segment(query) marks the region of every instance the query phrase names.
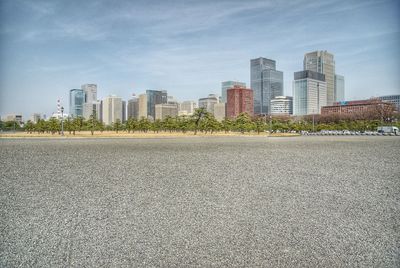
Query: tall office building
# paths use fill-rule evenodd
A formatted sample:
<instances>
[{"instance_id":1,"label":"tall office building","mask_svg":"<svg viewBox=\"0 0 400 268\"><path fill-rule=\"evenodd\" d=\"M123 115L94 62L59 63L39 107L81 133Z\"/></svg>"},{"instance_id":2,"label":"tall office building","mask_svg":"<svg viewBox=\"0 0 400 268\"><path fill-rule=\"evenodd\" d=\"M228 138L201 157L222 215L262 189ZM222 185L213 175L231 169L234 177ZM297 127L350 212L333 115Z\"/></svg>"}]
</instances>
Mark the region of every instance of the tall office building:
<instances>
[{"instance_id":1,"label":"tall office building","mask_svg":"<svg viewBox=\"0 0 400 268\"><path fill-rule=\"evenodd\" d=\"M335 102L345 101L345 85L344 76L335 74L334 93Z\"/></svg>"},{"instance_id":2,"label":"tall office building","mask_svg":"<svg viewBox=\"0 0 400 268\"><path fill-rule=\"evenodd\" d=\"M178 114L178 107L176 104L172 103L166 103L162 104L156 104L155 107L155 120L163 120L168 116L172 117L176 117Z\"/></svg>"},{"instance_id":3,"label":"tall office building","mask_svg":"<svg viewBox=\"0 0 400 268\"><path fill-rule=\"evenodd\" d=\"M306 70L306 71L294 72L293 93L293 109L294 115L321 114L321 107L326 106L327 84L325 80L325 75L321 73Z\"/></svg>"},{"instance_id":4,"label":"tall office building","mask_svg":"<svg viewBox=\"0 0 400 268\"><path fill-rule=\"evenodd\" d=\"M289 96L278 96L271 100L271 114L273 115L277 115L288 116L293 114L293 98Z\"/></svg>"},{"instance_id":5,"label":"tall office building","mask_svg":"<svg viewBox=\"0 0 400 268\"><path fill-rule=\"evenodd\" d=\"M250 62L250 73L251 89L253 90L254 106L254 114L270 114L271 110L270 101L277 96L283 95L283 72L276 70L276 62L273 60L260 57L261 58L252 59Z\"/></svg>"},{"instance_id":6,"label":"tall office building","mask_svg":"<svg viewBox=\"0 0 400 268\"><path fill-rule=\"evenodd\" d=\"M158 104L166 104L168 101L167 92L164 90L161 91L157 90L146 90L147 100L147 118L151 119L149 120L154 120L155 116L155 105Z\"/></svg>"},{"instance_id":7,"label":"tall office building","mask_svg":"<svg viewBox=\"0 0 400 268\"><path fill-rule=\"evenodd\" d=\"M385 102L391 103L393 104L396 111L400 112L400 95L389 95L385 96L381 96L377 98Z\"/></svg>"},{"instance_id":8,"label":"tall office building","mask_svg":"<svg viewBox=\"0 0 400 268\"><path fill-rule=\"evenodd\" d=\"M83 106L83 116L85 119L89 119L91 115L95 112L93 109L93 102L97 101L97 85L95 84L85 84L81 86L81 88L84 92L85 96L85 100Z\"/></svg>"},{"instance_id":9,"label":"tall office building","mask_svg":"<svg viewBox=\"0 0 400 268\"><path fill-rule=\"evenodd\" d=\"M148 111L147 104L147 94L140 94L139 97L138 101L139 107L138 115L139 119L144 118L148 118L147 111Z\"/></svg>"},{"instance_id":10,"label":"tall office building","mask_svg":"<svg viewBox=\"0 0 400 268\"><path fill-rule=\"evenodd\" d=\"M180 105L179 111L179 115L192 115L194 112L198 107L197 103L194 101L183 101Z\"/></svg>"},{"instance_id":11,"label":"tall office building","mask_svg":"<svg viewBox=\"0 0 400 268\"><path fill-rule=\"evenodd\" d=\"M122 122L126 122L127 118L126 101L122 101Z\"/></svg>"},{"instance_id":12,"label":"tall office building","mask_svg":"<svg viewBox=\"0 0 400 268\"><path fill-rule=\"evenodd\" d=\"M246 87L246 83L237 81L225 81L221 83L221 98L220 102L222 102L226 103L227 101L227 90L236 86Z\"/></svg>"},{"instance_id":13,"label":"tall office building","mask_svg":"<svg viewBox=\"0 0 400 268\"><path fill-rule=\"evenodd\" d=\"M127 111L127 116L128 120L130 118L139 119L139 99L135 97L131 98L133 99L128 100Z\"/></svg>"},{"instance_id":14,"label":"tall office building","mask_svg":"<svg viewBox=\"0 0 400 268\"><path fill-rule=\"evenodd\" d=\"M72 89L70 90L69 99L69 107L70 105L69 112L70 116L74 117L78 117L78 116L82 117L83 115L83 107L85 100L85 95L84 90L80 89Z\"/></svg>"},{"instance_id":15,"label":"tall office building","mask_svg":"<svg viewBox=\"0 0 400 268\"><path fill-rule=\"evenodd\" d=\"M118 119L122 121L123 119L122 112L123 114L122 102L122 98L113 95L106 97L103 101L102 105L103 115L102 114L104 124L107 125L111 125L111 124L116 122Z\"/></svg>"},{"instance_id":16,"label":"tall office building","mask_svg":"<svg viewBox=\"0 0 400 268\"><path fill-rule=\"evenodd\" d=\"M214 104L214 116L216 120L221 122L223 120L226 118L226 103L222 102L220 103L218 103Z\"/></svg>"},{"instance_id":17,"label":"tall office building","mask_svg":"<svg viewBox=\"0 0 400 268\"><path fill-rule=\"evenodd\" d=\"M325 51L316 51L305 54L303 64L304 66L304 70L308 70L324 74L326 83L327 91L327 105L332 105L335 101L335 66L334 55Z\"/></svg>"},{"instance_id":18,"label":"tall office building","mask_svg":"<svg viewBox=\"0 0 400 268\"><path fill-rule=\"evenodd\" d=\"M33 113L30 118L30 120L31 122L36 124L41 118L41 114L39 113Z\"/></svg>"},{"instance_id":19,"label":"tall office building","mask_svg":"<svg viewBox=\"0 0 400 268\"><path fill-rule=\"evenodd\" d=\"M228 89L227 94L227 111L226 113L228 118L233 118L237 117L240 113L246 113L251 116L253 116L254 108L253 90L251 89L246 89L245 87L237 86L232 87L234 88Z\"/></svg>"},{"instance_id":20,"label":"tall office building","mask_svg":"<svg viewBox=\"0 0 400 268\"><path fill-rule=\"evenodd\" d=\"M102 101L97 100L93 102L92 107L93 105L93 110L95 113L97 120L102 121Z\"/></svg>"},{"instance_id":21,"label":"tall office building","mask_svg":"<svg viewBox=\"0 0 400 268\"><path fill-rule=\"evenodd\" d=\"M199 101L198 107L201 108L205 108L207 112L214 114L214 104L219 103L219 99L218 99L217 95L213 94L209 94L209 96L205 98L200 98Z\"/></svg>"}]
</instances>

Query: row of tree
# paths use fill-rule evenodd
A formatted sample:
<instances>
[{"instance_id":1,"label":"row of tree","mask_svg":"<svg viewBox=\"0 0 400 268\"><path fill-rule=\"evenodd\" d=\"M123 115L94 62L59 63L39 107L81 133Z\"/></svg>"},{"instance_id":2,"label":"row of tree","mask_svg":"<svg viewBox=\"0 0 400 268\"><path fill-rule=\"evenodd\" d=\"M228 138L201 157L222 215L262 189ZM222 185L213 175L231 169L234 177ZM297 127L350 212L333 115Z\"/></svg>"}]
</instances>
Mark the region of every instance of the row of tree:
<instances>
[{"instance_id":1,"label":"row of tree","mask_svg":"<svg viewBox=\"0 0 400 268\"><path fill-rule=\"evenodd\" d=\"M159 120L151 121L145 118L138 119L130 118L125 122L118 120L111 125L106 126L93 115L86 121L81 117L64 119L62 123L59 119L52 118L47 121L41 119L35 124L29 120L22 129L30 133L60 133L63 125L63 130L72 134L82 131L91 131L92 135L97 131L133 132L142 132L146 133L150 131L157 133L161 131L176 132L193 132L212 133L221 131L228 132L254 132L258 133L266 131L279 132L292 132L309 131L332 130L369 131L376 131L377 127L384 124L396 125L400 128L400 121L397 115L392 115L388 120L378 119L373 119L355 118L347 116L323 116L319 115L296 118L290 117L263 117L261 116L251 117L244 112L234 119L226 119L221 122L217 121L213 115L202 108L196 110L192 116L186 116L168 117L163 120Z\"/></svg>"}]
</instances>

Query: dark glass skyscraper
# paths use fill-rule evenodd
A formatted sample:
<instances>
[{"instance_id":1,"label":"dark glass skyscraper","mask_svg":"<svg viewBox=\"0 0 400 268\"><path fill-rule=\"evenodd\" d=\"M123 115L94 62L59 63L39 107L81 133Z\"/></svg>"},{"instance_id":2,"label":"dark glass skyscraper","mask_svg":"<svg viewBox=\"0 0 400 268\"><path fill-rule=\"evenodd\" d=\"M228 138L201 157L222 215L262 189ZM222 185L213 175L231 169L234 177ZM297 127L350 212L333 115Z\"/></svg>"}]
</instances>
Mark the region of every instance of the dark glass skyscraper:
<instances>
[{"instance_id":1,"label":"dark glass skyscraper","mask_svg":"<svg viewBox=\"0 0 400 268\"><path fill-rule=\"evenodd\" d=\"M83 116L83 105L85 101L85 93L83 89L71 89L70 91L69 100L70 110L69 112L71 117Z\"/></svg>"},{"instance_id":2,"label":"dark glass skyscraper","mask_svg":"<svg viewBox=\"0 0 400 268\"><path fill-rule=\"evenodd\" d=\"M251 89L253 90L254 102L254 114L271 114L271 106L270 104L271 100L277 96L283 96L283 72L276 70L276 62L273 60L260 57L260 58L250 60L250 73Z\"/></svg>"},{"instance_id":3,"label":"dark glass skyscraper","mask_svg":"<svg viewBox=\"0 0 400 268\"><path fill-rule=\"evenodd\" d=\"M154 120L155 116L155 105L158 104L164 104L168 102L167 92L163 90L164 91L152 90L146 90L147 100L147 116Z\"/></svg>"}]
</instances>

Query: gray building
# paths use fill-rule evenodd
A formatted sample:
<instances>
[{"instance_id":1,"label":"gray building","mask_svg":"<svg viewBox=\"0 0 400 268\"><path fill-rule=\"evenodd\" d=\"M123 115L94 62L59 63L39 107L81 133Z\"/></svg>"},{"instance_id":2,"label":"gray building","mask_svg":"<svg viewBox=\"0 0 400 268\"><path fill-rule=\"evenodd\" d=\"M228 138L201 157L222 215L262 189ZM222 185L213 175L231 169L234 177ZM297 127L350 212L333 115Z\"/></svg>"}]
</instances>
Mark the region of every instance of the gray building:
<instances>
[{"instance_id":1,"label":"gray building","mask_svg":"<svg viewBox=\"0 0 400 268\"><path fill-rule=\"evenodd\" d=\"M130 118L139 119L139 102L138 98L135 97L129 100L128 99L127 112L127 116L128 120Z\"/></svg>"},{"instance_id":2,"label":"gray building","mask_svg":"<svg viewBox=\"0 0 400 268\"><path fill-rule=\"evenodd\" d=\"M316 51L305 54L303 62L304 70L308 70L324 74L327 88L327 105L332 105L335 101L335 66L334 55L325 51Z\"/></svg>"},{"instance_id":3,"label":"gray building","mask_svg":"<svg viewBox=\"0 0 400 268\"><path fill-rule=\"evenodd\" d=\"M83 115L83 107L85 100L85 94L84 90L80 89L72 89L70 90L69 99L69 113L71 117L78 117L78 116L82 117Z\"/></svg>"},{"instance_id":4,"label":"gray building","mask_svg":"<svg viewBox=\"0 0 400 268\"><path fill-rule=\"evenodd\" d=\"M150 120L154 120L155 116L155 105L158 104L165 104L168 102L167 91L163 90L146 90L147 100L147 116Z\"/></svg>"},{"instance_id":5,"label":"gray building","mask_svg":"<svg viewBox=\"0 0 400 268\"><path fill-rule=\"evenodd\" d=\"M41 114L39 113L33 113L30 118L30 121L36 124L41 118Z\"/></svg>"},{"instance_id":6,"label":"gray building","mask_svg":"<svg viewBox=\"0 0 400 268\"><path fill-rule=\"evenodd\" d=\"M127 104L126 106L126 101L123 101L122 99L122 122L126 122L127 118L127 117L126 113L127 114L126 108Z\"/></svg>"},{"instance_id":7,"label":"gray building","mask_svg":"<svg viewBox=\"0 0 400 268\"><path fill-rule=\"evenodd\" d=\"M198 107L200 108L204 108L209 112L213 114L214 114L214 105L218 103L219 103L219 99L216 94L209 94L209 96L205 98L200 98L199 101Z\"/></svg>"},{"instance_id":8,"label":"gray building","mask_svg":"<svg viewBox=\"0 0 400 268\"><path fill-rule=\"evenodd\" d=\"M93 104L96 100L97 102L97 85L95 84L85 84L81 86L81 88L84 92L85 96L85 98L83 106L83 117L88 120L93 113L94 112L93 108Z\"/></svg>"},{"instance_id":9,"label":"gray building","mask_svg":"<svg viewBox=\"0 0 400 268\"><path fill-rule=\"evenodd\" d=\"M321 107L326 106L326 101L327 87L324 74L307 70L294 73L293 91L293 115L299 115L320 114L321 110Z\"/></svg>"},{"instance_id":10,"label":"gray building","mask_svg":"<svg viewBox=\"0 0 400 268\"><path fill-rule=\"evenodd\" d=\"M383 101L393 103L395 107L396 111L400 111L400 95L389 95L385 96L381 96L377 98Z\"/></svg>"},{"instance_id":11,"label":"gray building","mask_svg":"<svg viewBox=\"0 0 400 268\"><path fill-rule=\"evenodd\" d=\"M227 90L236 86L246 87L246 83L237 81L225 81L221 83L221 98L220 102L226 103L227 101Z\"/></svg>"},{"instance_id":12,"label":"gray building","mask_svg":"<svg viewBox=\"0 0 400 268\"><path fill-rule=\"evenodd\" d=\"M335 102L345 101L345 83L344 76L335 74L334 93Z\"/></svg>"},{"instance_id":13,"label":"gray building","mask_svg":"<svg viewBox=\"0 0 400 268\"><path fill-rule=\"evenodd\" d=\"M181 115L192 115L194 112L198 107L197 103L194 101L183 101L180 105L178 114Z\"/></svg>"},{"instance_id":14,"label":"gray building","mask_svg":"<svg viewBox=\"0 0 400 268\"><path fill-rule=\"evenodd\" d=\"M166 103L162 104L156 104L155 107L155 120L163 120L168 116L172 117L176 117L178 114L178 108L177 104L171 103Z\"/></svg>"},{"instance_id":15,"label":"gray building","mask_svg":"<svg viewBox=\"0 0 400 268\"><path fill-rule=\"evenodd\" d=\"M271 108L270 104L271 100L277 96L283 96L283 72L276 70L276 62L273 60L260 57L261 58L251 59L250 64L250 73L251 89L253 90L254 104L254 115L265 114L271 114Z\"/></svg>"}]
</instances>

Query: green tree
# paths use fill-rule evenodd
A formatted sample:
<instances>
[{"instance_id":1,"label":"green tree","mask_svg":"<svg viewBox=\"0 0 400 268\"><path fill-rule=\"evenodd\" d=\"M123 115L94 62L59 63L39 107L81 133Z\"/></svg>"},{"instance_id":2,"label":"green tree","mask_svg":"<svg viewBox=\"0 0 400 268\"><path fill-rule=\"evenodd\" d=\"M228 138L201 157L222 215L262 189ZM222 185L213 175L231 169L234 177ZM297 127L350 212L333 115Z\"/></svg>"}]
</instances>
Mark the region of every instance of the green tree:
<instances>
[{"instance_id":1,"label":"green tree","mask_svg":"<svg viewBox=\"0 0 400 268\"><path fill-rule=\"evenodd\" d=\"M147 133L147 132L150 128L151 124L149 120L147 118L143 117L139 120L138 127L139 125L139 130L144 132Z\"/></svg>"},{"instance_id":2,"label":"green tree","mask_svg":"<svg viewBox=\"0 0 400 268\"><path fill-rule=\"evenodd\" d=\"M60 123L58 119L52 117L52 118L49 119L48 124L48 130L54 135L55 133L60 131Z\"/></svg>"},{"instance_id":3,"label":"green tree","mask_svg":"<svg viewBox=\"0 0 400 268\"><path fill-rule=\"evenodd\" d=\"M117 119L116 122L113 123L113 130L117 132L116 133L122 129L122 124L120 119Z\"/></svg>"},{"instance_id":4,"label":"green tree","mask_svg":"<svg viewBox=\"0 0 400 268\"><path fill-rule=\"evenodd\" d=\"M208 113L204 107L200 107L202 108L195 109L195 111L192 117L194 124L194 135L196 135L198 130L199 130L201 121L202 121L203 117Z\"/></svg>"},{"instance_id":5,"label":"green tree","mask_svg":"<svg viewBox=\"0 0 400 268\"><path fill-rule=\"evenodd\" d=\"M27 133L28 131L29 135L30 133L31 135L34 130L34 125L31 120L28 120L26 124L25 125L25 129Z\"/></svg>"},{"instance_id":6,"label":"green tree","mask_svg":"<svg viewBox=\"0 0 400 268\"><path fill-rule=\"evenodd\" d=\"M251 119L247 113L242 113L237 116L234 124L236 129L242 133L243 135L245 131L250 131L252 128L253 127Z\"/></svg>"},{"instance_id":7,"label":"green tree","mask_svg":"<svg viewBox=\"0 0 400 268\"><path fill-rule=\"evenodd\" d=\"M99 121L97 119L95 112L89 117L89 118L87 122L87 125L91 132L92 137L93 136L96 129L97 131L98 129Z\"/></svg>"}]
</instances>

